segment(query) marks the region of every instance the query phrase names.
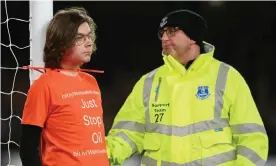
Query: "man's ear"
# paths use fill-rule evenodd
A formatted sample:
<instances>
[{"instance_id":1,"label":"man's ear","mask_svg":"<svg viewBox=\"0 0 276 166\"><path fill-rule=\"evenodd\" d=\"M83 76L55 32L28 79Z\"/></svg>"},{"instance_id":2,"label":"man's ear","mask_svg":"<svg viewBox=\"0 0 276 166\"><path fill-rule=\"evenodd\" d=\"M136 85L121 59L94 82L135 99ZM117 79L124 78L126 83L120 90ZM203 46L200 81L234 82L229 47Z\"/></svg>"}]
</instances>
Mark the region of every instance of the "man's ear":
<instances>
[{"instance_id":1,"label":"man's ear","mask_svg":"<svg viewBox=\"0 0 276 166\"><path fill-rule=\"evenodd\" d=\"M196 41L191 39L190 40L190 45L196 44Z\"/></svg>"}]
</instances>

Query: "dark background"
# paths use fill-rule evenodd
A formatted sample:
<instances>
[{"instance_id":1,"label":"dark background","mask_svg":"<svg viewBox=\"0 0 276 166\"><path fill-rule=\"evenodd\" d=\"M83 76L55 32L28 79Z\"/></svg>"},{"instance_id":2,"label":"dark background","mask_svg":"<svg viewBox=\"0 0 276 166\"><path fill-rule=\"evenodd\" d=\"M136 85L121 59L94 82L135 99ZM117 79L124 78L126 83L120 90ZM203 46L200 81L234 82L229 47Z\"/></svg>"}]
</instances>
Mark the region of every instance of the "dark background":
<instances>
[{"instance_id":1,"label":"dark background","mask_svg":"<svg viewBox=\"0 0 276 166\"><path fill-rule=\"evenodd\" d=\"M102 92L106 132L110 129L115 115L119 110L132 89L135 83L142 75L163 64L161 53L161 44L157 36L157 28L163 16L172 10L181 9L189 9L199 13L207 20L209 31L208 36L206 41L216 46L215 57L235 67L244 77L251 89L252 93L264 122L270 141L270 155L276 154L276 122L275 117L276 95L276 91L273 85L276 85L275 73L276 47L276 2L92 2L54 2L54 13L58 10L66 7L77 6L82 6L86 8L98 26L97 32L97 45L98 49L92 58L91 62L84 66L85 68L105 70L105 74L93 74L97 79ZM1 118L8 118L13 107L13 114L21 117L24 104L26 97L21 94L14 93L11 107L11 96L5 95L1 93ZM29 45L29 23L20 22L13 20L9 22L9 28L11 35L12 43L21 47ZM7 4L9 18L13 17L29 20L29 3L9 1ZM26 93L29 87L29 73L25 70L18 70L15 82L14 90L21 91ZM12 86L15 70L5 70L1 69L1 92L11 92ZM16 67L16 62L10 49L5 47L1 46L1 67ZM12 47L13 50L20 66L29 65L29 48L22 50ZM16 118L12 118L11 133L11 140L19 143L20 131L20 120ZM1 142L7 142L9 139L9 121L5 121L1 120ZM8 33L6 24L1 24L1 43L8 45L9 43ZM7 17L5 11L5 3L1 0L1 23L5 21ZM3 155L7 152L7 145L1 144L1 151ZM2 156L1 165L7 165L8 159ZM17 146L10 144L12 151L17 152Z\"/></svg>"}]
</instances>

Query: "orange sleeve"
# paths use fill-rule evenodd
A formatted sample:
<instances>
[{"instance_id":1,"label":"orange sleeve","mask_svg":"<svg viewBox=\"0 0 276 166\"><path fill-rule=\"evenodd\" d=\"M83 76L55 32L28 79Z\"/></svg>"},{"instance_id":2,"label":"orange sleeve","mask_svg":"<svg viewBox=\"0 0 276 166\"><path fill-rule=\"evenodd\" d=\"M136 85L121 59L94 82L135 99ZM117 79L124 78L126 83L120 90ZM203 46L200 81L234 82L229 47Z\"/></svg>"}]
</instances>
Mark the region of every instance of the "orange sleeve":
<instances>
[{"instance_id":1,"label":"orange sleeve","mask_svg":"<svg viewBox=\"0 0 276 166\"><path fill-rule=\"evenodd\" d=\"M49 113L50 103L50 93L48 85L46 80L40 78L33 83L28 92L23 112L22 120L22 124L26 124L38 126L43 128L45 122Z\"/></svg>"}]
</instances>

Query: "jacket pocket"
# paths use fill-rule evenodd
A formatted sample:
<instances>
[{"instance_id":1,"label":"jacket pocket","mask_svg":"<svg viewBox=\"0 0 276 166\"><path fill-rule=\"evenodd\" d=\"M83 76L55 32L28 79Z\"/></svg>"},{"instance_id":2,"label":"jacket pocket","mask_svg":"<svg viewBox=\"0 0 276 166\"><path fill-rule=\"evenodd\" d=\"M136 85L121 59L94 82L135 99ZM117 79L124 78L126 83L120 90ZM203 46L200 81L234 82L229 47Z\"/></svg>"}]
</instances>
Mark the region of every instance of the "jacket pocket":
<instances>
[{"instance_id":1,"label":"jacket pocket","mask_svg":"<svg viewBox=\"0 0 276 166\"><path fill-rule=\"evenodd\" d=\"M206 131L200 134L200 138L201 144L203 148L209 148L213 146L215 146L221 144L232 144L232 134L229 128L220 128L222 129L217 129L217 131L213 130Z\"/></svg>"},{"instance_id":2,"label":"jacket pocket","mask_svg":"<svg viewBox=\"0 0 276 166\"><path fill-rule=\"evenodd\" d=\"M216 131L215 130L211 130L204 132L200 134L201 150L201 154L202 162L204 166L213 166L220 165L231 166L234 164L232 163L236 158L235 146L233 144L232 138L232 134L230 128L226 127L227 128L220 129Z\"/></svg>"}]
</instances>

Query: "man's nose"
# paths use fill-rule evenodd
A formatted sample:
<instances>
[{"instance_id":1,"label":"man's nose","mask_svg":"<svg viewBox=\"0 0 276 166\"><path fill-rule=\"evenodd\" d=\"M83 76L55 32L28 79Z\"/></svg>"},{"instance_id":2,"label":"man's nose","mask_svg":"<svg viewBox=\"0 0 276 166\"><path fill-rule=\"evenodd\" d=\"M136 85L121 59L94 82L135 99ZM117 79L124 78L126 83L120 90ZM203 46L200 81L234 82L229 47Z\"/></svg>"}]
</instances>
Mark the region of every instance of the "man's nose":
<instances>
[{"instance_id":1,"label":"man's nose","mask_svg":"<svg viewBox=\"0 0 276 166\"><path fill-rule=\"evenodd\" d=\"M87 37L86 36L85 42L85 46L89 47L92 46L93 42L91 38Z\"/></svg>"},{"instance_id":2,"label":"man's nose","mask_svg":"<svg viewBox=\"0 0 276 166\"><path fill-rule=\"evenodd\" d=\"M164 32L162 36L161 40L164 41L168 40L168 36L166 32Z\"/></svg>"}]
</instances>

